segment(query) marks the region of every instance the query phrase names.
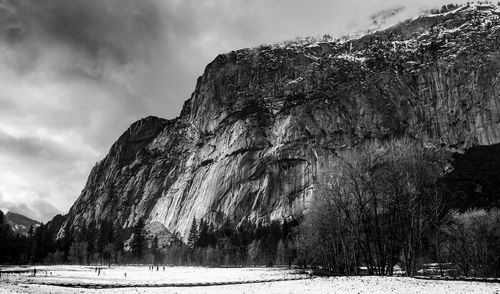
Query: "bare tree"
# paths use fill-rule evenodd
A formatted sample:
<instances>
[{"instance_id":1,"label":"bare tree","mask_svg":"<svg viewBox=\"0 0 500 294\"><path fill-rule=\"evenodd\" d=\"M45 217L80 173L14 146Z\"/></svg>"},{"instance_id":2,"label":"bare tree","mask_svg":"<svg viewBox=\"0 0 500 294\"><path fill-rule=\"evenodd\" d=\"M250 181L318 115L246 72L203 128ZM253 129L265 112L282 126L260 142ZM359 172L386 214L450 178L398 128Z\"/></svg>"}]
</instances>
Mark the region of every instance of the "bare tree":
<instances>
[{"instance_id":1,"label":"bare tree","mask_svg":"<svg viewBox=\"0 0 500 294\"><path fill-rule=\"evenodd\" d=\"M431 214L430 199L438 196L435 192L435 182L442 168L441 157L435 154L435 150L426 148L417 142L405 138L382 143L373 142L341 152L337 160L324 175L319 178L317 192L302 227L309 244L308 251L314 253L316 263L321 263L331 271L344 274L358 274L361 266L365 266L369 274L392 275L394 266L401 261L407 275L415 274L419 257L422 252L422 236L431 226ZM435 204L439 199L433 199Z\"/></svg>"}]
</instances>

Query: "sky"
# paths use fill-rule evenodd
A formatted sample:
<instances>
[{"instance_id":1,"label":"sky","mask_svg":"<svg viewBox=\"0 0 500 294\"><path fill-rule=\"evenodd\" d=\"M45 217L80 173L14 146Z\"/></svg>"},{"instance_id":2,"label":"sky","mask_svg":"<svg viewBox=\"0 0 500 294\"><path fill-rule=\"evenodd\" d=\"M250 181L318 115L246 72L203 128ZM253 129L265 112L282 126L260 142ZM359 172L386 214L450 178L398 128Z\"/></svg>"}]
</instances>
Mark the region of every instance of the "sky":
<instances>
[{"instance_id":1,"label":"sky","mask_svg":"<svg viewBox=\"0 0 500 294\"><path fill-rule=\"evenodd\" d=\"M179 114L183 103L193 92L197 76L202 74L205 66L218 54L238 49L294 39L299 36L320 36L324 34L339 36L364 30L372 26L371 15L383 10L404 7L399 13L387 21L387 25L418 15L424 9L439 7L449 1L432 0L185 0L0 0L0 207L4 212L10 210L44 222L58 214L67 212L84 187L91 168L106 155L113 142L136 120L149 115L172 119Z\"/></svg>"}]
</instances>

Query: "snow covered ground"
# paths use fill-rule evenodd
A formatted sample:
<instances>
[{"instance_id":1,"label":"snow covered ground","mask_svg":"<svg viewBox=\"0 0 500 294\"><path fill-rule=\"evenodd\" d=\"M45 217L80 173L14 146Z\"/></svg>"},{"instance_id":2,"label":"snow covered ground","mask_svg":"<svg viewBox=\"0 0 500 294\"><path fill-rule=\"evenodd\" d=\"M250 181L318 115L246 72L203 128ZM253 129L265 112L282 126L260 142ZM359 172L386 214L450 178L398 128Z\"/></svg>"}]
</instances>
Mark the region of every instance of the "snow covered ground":
<instances>
[{"instance_id":1,"label":"snow covered ground","mask_svg":"<svg viewBox=\"0 0 500 294\"><path fill-rule=\"evenodd\" d=\"M102 289L71 288L38 284L36 283L55 283L112 284L137 284L184 283L237 281L256 280L263 280L301 277L292 270L275 268L211 268L189 267L169 267L151 270L146 266L124 266L102 269L98 277L95 267L73 266L50 266L48 267L37 267L37 276L33 277L28 274L2 274L0 281L0 293L107 293L111 294L144 293L310 293L496 293L500 293L500 284L494 284L474 282L444 281L431 281L397 277L343 277L319 278L289 281L284 281L218 286L182 287L141 287Z\"/></svg>"}]
</instances>

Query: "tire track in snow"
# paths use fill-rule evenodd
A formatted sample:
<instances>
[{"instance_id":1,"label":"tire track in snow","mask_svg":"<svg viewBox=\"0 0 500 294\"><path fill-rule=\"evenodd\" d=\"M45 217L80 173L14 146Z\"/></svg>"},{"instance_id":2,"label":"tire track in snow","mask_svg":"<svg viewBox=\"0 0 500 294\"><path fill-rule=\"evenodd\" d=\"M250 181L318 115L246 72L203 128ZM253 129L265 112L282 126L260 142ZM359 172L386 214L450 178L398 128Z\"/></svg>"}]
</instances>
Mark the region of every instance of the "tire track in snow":
<instances>
[{"instance_id":1,"label":"tire track in snow","mask_svg":"<svg viewBox=\"0 0 500 294\"><path fill-rule=\"evenodd\" d=\"M122 283L112 284L103 284L81 283L48 282L39 281L27 283L25 284L33 284L50 286L54 286L76 288L98 289L121 288L134 288L157 287L198 287L215 286L236 285L241 284L264 283L269 282L292 281L299 280L312 279L309 277L295 277L291 278L279 278L275 279L255 280L237 281L215 282L189 283L165 283L143 284L126 284Z\"/></svg>"}]
</instances>

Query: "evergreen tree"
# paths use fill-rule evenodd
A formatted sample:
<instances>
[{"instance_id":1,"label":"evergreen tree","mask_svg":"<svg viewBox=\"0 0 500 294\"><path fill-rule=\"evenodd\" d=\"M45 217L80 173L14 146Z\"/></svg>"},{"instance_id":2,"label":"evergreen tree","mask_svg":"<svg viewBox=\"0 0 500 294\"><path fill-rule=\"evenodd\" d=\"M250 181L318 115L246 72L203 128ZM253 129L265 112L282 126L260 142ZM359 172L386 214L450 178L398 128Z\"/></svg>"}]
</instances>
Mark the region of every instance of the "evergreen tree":
<instances>
[{"instance_id":1,"label":"evergreen tree","mask_svg":"<svg viewBox=\"0 0 500 294\"><path fill-rule=\"evenodd\" d=\"M140 217L134 228L133 233L133 237L131 243L131 248L133 256L139 261L142 261L143 258L146 250L145 228L144 220Z\"/></svg>"},{"instance_id":2,"label":"evergreen tree","mask_svg":"<svg viewBox=\"0 0 500 294\"><path fill-rule=\"evenodd\" d=\"M0 264L2 264L6 263L9 256L8 252L10 251L9 245L11 244L12 236L10 227L6 221L5 221L3 212L0 211L0 252L2 252L2 254L0 254Z\"/></svg>"},{"instance_id":3,"label":"evergreen tree","mask_svg":"<svg viewBox=\"0 0 500 294\"><path fill-rule=\"evenodd\" d=\"M97 250L98 254L102 257L103 252L107 242L106 238L106 234L107 220L103 220L100 225L98 230L97 239Z\"/></svg>"},{"instance_id":4,"label":"evergreen tree","mask_svg":"<svg viewBox=\"0 0 500 294\"><path fill-rule=\"evenodd\" d=\"M103 220L100 227L98 232L97 247L97 251L101 257L101 262L108 262L110 258L110 254L108 249L106 255L105 253L105 249L111 247L107 245L114 243L113 242L113 226L112 222L107 220Z\"/></svg>"},{"instance_id":5,"label":"evergreen tree","mask_svg":"<svg viewBox=\"0 0 500 294\"><path fill-rule=\"evenodd\" d=\"M217 243L217 234L215 230L214 224L212 223L211 223L208 230L207 239L207 246L215 247Z\"/></svg>"},{"instance_id":6,"label":"evergreen tree","mask_svg":"<svg viewBox=\"0 0 500 294\"><path fill-rule=\"evenodd\" d=\"M198 235L197 229L197 225L196 218L193 218L193 220L192 224L188 238L188 248L190 252L194 252L195 247Z\"/></svg>"},{"instance_id":7,"label":"evergreen tree","mask_svg":"<svg viewBox=\"0 0 500 294\"><path fill-rule=\"evenodd\" d=\"M33 225L31 225L29 230L28 233L28 237L31 238L34 236L34 229Z\"/></svg>"},{"instance_id":8,"label":"evergreen tree","mask_svg":"<svg viewBox=\"0 0 500 294\"><path fill-rule=\"evenodd\" d=\"M70 226L68 222L64 228L64 236L58 242L58 246L61 250L63 254L63 261L67 261L68 260L70 248L73 241L73 230ZM35 239L36 239L36 235L41 228L43 226L39 226L41 227L38 227L35 233ZM36 245L36 240L34 245L35 247Z\"/></svg>"},{"instance_id":9,"label":"evergreen tree","mask_svg":"<svg viewBox=\"0 0 500 294\"><path fill-rule=\"evenodd\" d=\"M199 232L199 236L197 241L196 243L196 247L198 247L203 248L208 246L208 234L209 229L208 222L203 219L200 222Z\"/></svg>"},{"instance_id":10,"label":"evergreen tree","mask_svg":"<svg viewBox=\"0 0 500 294\"><path fill-rule=\"evenodd\" d=\"M26 259L27 263L29 263L33 262L32 258L33 258L31 254L31 250L33 246L33 242L35 229L34 228L32 224L28 232L28 235L26 240L25 249Z\"/></svg>"},{"instance_id":11,"label":"evergreen tree","mask_svg":"<svg viewBox=\"0 0 500 294\"><path fill-rule=\"evenodd\" d=\"M118 264L119 262L119 256L120 258L123 254L124 243L123 242L121 236L118 236L113 243L113 248L115 263Z\"/></svg>"},{"instance_id":12,"label":"evergreen tree","mask_svg":"<svg viewBox=\"0 0 500 294\"><path fill-rule=\"evenodd\" d=\"M46 235L46 226L42 223L36 230L34 234L34 245L32 250L33 258L34 256L34 261L38 263L42 263L46 257L48 252L48 248L46 240L47 240Z\"/></svg>"},{"instance_id":13,"label":"evergreen tree","mask_svg":"<svg viewBox=\"0 0 500 294\"><path fill-rule=\"evenodd\" d=\"M86 263L89 264L92 262L92 257L95 251L95 240L96 230L95 221L91 221L86 230L84 235L87 243L86 259Z\"/></svg>"},{"instance_id":14,"label":"evergreen tree","mask_svg":"<svg viewBox=\"0 0 500 294\"><path fill-rule=\"evenodd\" d=\"M156 265L158 264L159 258L159 251L158 238L159 237L155 236L152 243L151 248L151 252L153 256L153 264Z\"/></svg>"},{"instance_id":15,"label":"evergreen tree","mask_svg":"<svg viewBox=\"0 0 500 294\"><path fill-rule=\"evenodd\" d=\"M230 219L228 218L227 217L221 229L221 237L226 238L231 238L234 233L234 227Z\"/></svg>"}]
</instances>

